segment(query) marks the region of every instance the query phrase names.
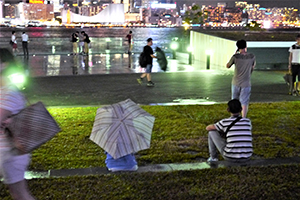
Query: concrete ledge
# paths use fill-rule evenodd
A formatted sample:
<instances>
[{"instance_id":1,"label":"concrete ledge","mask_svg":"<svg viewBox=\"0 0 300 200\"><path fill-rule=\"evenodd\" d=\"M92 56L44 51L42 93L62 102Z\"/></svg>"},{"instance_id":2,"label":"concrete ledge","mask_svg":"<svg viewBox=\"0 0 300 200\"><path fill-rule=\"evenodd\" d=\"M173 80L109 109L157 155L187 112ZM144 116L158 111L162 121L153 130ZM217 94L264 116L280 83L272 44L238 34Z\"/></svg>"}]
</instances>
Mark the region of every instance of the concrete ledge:
<instances>
[{"instance_id":1,"label":"concrete ledge","mask_svg":"<svg viewBox=\"0 0 300 200\"><path fill-rule=\"evenodd\" d=\"M194 170L209 169L229 167L246 167L277 165L296 164L300 164L300 157L293 157L289 158L284 158L262 159L254 159L244 163L234 163L226 161L220 161L209 164L207 162L193 163L182 163L158 164L154 165L142 166L135 172L129 172L132 173L157 172L177 171ZM60 177L77 176L95 175L102 174L112 174L104 167L95 167L91 168L71 169L51 170L39 172L31 171L26 172L25 179L40 178ZM113 172L116 173L129 173L127 172Z\"/></svg>"}]
</instances>

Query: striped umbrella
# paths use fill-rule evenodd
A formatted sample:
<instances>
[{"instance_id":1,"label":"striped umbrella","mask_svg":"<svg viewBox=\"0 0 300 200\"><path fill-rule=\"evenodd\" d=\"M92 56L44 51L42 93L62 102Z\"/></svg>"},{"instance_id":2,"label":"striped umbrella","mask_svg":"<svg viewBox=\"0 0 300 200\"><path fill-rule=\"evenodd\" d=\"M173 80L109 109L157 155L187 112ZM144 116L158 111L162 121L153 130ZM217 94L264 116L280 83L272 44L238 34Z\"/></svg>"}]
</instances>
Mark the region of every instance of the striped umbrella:
<instances>
[{"instance_id":1,"label":"striped umbrella","mask_svg":"<svg viewBox=\"0 0 300 200\"><path fill-rule=\"evenodd\" d=\"M102 107L97 110L97 112L90 139L97 144L107 152L115 159L119 158L126 155L137 152L141 150L149 148L150 146L151 137L153 125L154 125L155 117L151 115L141 108L135 103L132 100L128 99L127 100L114 104L107 106Z\"/></svg>"}]
</instances>

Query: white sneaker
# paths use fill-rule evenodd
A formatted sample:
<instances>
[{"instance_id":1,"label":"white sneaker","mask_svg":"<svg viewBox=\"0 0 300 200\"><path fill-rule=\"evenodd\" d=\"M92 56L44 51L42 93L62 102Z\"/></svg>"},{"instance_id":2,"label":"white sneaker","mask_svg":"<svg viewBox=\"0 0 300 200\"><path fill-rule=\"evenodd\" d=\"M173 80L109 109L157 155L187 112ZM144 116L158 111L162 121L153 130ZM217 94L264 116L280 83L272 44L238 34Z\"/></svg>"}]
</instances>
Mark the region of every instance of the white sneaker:
<instances>
[{"instance_id":1,"label":"white sneaker","mask_svg":"<svg viewBox=\"0 0 300 200\"><path fill-rule=\"evenodd\" d=\"M137 167L139 166L135 165L133 167L129 169L119 168L108 168L108 170L112 172L125 171L135 171L139 168Z\"/></svg>"},{"instance_id":2,"label":"white sneaker","mask_svg":"<svg viewBox=\"0 0 300 200\"><path fill-rule=\"evenodd\" d=\"M217 162L218 160L218 158L214 158L210 157L207 159L207 162L211 163L212 162Z\"/></svg>"}]
</instances>

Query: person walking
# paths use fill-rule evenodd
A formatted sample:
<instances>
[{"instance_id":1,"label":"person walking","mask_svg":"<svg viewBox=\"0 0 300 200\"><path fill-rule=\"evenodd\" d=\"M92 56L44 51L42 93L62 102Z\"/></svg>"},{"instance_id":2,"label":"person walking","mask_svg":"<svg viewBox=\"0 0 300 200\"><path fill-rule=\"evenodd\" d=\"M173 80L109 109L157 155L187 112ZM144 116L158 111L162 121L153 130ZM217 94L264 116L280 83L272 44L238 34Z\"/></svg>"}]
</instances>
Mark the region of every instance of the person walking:
<instances>
[{"instance_id":1,"label":"person walking","mask_svg":"<svg viewBox=\"0 0 300 200\"><path fill-rule=\"evenodd\" d=\"M152 38L148 38L147 40L147 44L148 45L144 46L143 50L146 61L146 72L141 75L137 80L140 85L142 84L144 78L146 77L148 82L147 81L147 86L149 87L153 87L154 85L154 84L151 80L151 75L153 64L153 58L155 58L157 57L153 55L154 53L152 48L151 47L153 44L153 40Z\"/></svg>"},{"instance_id":2,"label":"person walking","mask_svg":"<svg viewBox=\"0 0 300 200\"><path fill-rule=\"evenodd\" d=\"M132 39L132 31L129 31L129 34L126 35L126 37L128 40L128 53L130 53L131 52L132 44L131 45Z\"/></svg>"},{"instance_id":3,"label":"person walking","mask_svg":"<svg viewBox=\"0 0 300 200\"><path fill-rule=\"evenodd\" d=\"M23 57L28 59L29 58L28 45L28 39L29 39L28 35L24 32L22 34L22 46L24 55L25 56Z\"/></svg>"},{"instance_id":4,"label":"person walking","mask_svg":"<svg viewBox=\"0 0 300 200\"><path fill-rule=\"evenodd\" d=\"M295 95L293 96L299 95L300 85L299 80L300 82L300 35L299 33L296 37L296 43L289 48L290 55L289 56L289 66L288 64L289 71L292 75L292 88L291 95ZM296 83L296 78L298 75L298 83Z\"/></svg>"},{"instance_id":5,"label":"person walking","mask_svg":"<svg viewBox=\"0 0 300 200\"><path fill-rule=\"evenodd\" d=\"M85 33L85 31L82 31L81 33L83 36L84 47L83 51L83 55L88 55L89 53L89 46L88 46L90 42L90 40L88 34Z\"/></svg>"},{"instance_id":6,"label":"person walking","mask_svg":"<svg viewBox=\"0 0 300 200\"><path fill-rule=\"evenodd\" d=\"M248 161L251 157L253 152L252 137L252 127L250 119L239 116L242 110L242 106L239 100L233 99L228 102L228 106L227 111L231 114L230 118L223 119L216 123L207 126L205 130L209 131L208 135L208 139L209 151L210 156L206 162L212 163L218 161L218 152L220 152L223 158L228 161L237 162L243 162Z\"/></svg>"},{"instance_id":7,"label":"person walking","mask_svg":"<svg viewBox=\"0 0 300 200\"><path fill-rule=\"evenodd\" d=\"M19 51L17 48L17 43L16 32L14 31L12 31L11 42L12 40L12 50L14 55L16 54L16 50L18 53Z\"/></svg>"},{"instance_id":8,"label":"person walking","mask_svg":"<svg viewBox=\"0 0 300 200\"><path fill-rule=\"evenodd\" d=\"M77 55L78 51L78 47L79 37L79 31L76 31L76 32L72 34L71 38L73 46L73 55Z\"/></svg>"},{"instance_id":9,"label":"person walking","mask_svg":"<svg viewBox=\"0 0 300 200\"><path fill-rule=\"evenodd\" d=\"M247 44L245 40L238 40L236 43L237 48L238 48L236 52L231 58L227 64L226 68L230 68L234 63L235 66L233 79L232 77L232 99L239 99L242 105L242 117L246 117L247 116L249 101L250 101L251 87L251 75L254 69L256 64L256 60L254 54L250 53L247 52Z\"/></svg>"},{"instance_id":10,"label":"person walking","mask_svg":"<svg viewBox=\"0 0 300 200\"><path fill-rule=\"evenodd\" d=\"M13 144L12 139L7 133L6 135L2 125L9 123L8 121L9 116L16 114L21 111L25 107L26 103L25 98L15 85L12 84L8 78L12 71L10 68L17 66L14 57L8 49L0 49L0 125L0 174L3 178L3 182L7 185L12 199L34 200L34 197L30 193L26 180L24 178L25 172L30 162L30 154L18 154Z\"/></svg>"}]
</instances>

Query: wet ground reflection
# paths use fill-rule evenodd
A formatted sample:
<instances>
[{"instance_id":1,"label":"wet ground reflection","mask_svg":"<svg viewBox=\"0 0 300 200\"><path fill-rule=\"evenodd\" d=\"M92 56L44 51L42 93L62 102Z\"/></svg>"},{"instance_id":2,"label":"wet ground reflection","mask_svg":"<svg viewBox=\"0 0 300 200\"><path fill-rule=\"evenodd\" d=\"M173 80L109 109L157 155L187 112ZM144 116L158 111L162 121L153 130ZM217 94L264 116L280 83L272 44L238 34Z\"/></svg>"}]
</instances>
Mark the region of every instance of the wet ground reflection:
<instances>
[{"instance_id":1,"label":"wet ground reflection","mask_svg":"<svg viewBox=\"0 0 300 200\"><path fill-rule=\"evenodd\" d=\"M55 54L51 55L35 55L31 56L27 59L24 59L21 57L18 58L23 61L25 65L25 68L29 70L29 72L32 77L47 76L81 75L104 74L136 73L144 72L145 69L141 68L138 63L139 53L133 53L129 54L125 53L110 53L108 49L106 53L87 55L89 56L77 55L73 55L67 54L61 55ZM200 65L189 65L184 63L184 61L168 59L168 67L167 72L188 72L200 70ZM152 72L163 72L154 58ZM170 58L170 54L166 56Z\"/></svg>"}]
</instances>

